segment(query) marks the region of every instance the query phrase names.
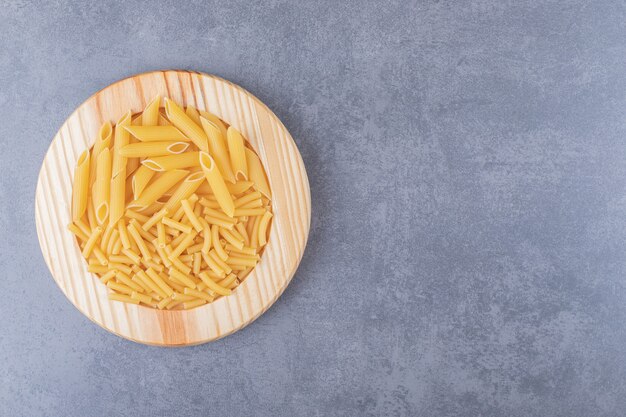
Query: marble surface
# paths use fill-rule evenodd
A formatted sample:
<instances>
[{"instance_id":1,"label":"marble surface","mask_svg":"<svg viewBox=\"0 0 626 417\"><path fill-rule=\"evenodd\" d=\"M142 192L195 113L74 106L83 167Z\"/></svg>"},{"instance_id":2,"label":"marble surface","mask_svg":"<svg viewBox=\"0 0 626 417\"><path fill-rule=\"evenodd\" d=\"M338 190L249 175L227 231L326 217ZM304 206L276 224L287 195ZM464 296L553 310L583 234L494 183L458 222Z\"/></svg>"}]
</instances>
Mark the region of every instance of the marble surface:
<instances>
[{"instance_id":1,"label":"marble surface","mask_svg":"<svg viewBox=\"0 0 626 417\"><path fill-rule=\"evenodd\" d=\"M419 416L624 416L626 403L626 7L623 1L538 0L466 1L360 1L108 2L7 0L0 9L0 267L3 298L0 307L0 415L5 416ZM81 315L58 290L40 254L34 223L34 190L41 161L56 130L75 107L100 88L134 73L172 67L214 73L243 86L269 105L288 127L301 151L310 177L313 210L311 234L303 262L287 291L267 313L247 328L218 342L186 349L149 348L112 336Z\"/></svg>"}]
</instances>

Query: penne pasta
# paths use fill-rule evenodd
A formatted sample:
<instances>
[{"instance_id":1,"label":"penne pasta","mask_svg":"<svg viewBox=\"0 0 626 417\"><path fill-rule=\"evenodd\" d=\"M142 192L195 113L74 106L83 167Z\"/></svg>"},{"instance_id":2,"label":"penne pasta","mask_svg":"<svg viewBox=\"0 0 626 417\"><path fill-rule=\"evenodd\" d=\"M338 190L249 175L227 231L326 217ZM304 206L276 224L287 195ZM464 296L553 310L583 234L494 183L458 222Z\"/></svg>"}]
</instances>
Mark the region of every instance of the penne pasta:
<instances>
[{"instance_id":1,"label":"penne pasta","mask_svg":"<svg viewBox=\"0 0 626 417\"><path fill-rule=\"evenodd\" d=\"M75 223L84 215L87 208L87 204L89 188L90 157L89 150L85 150L79 157L75 171L74 177L72 199L72 219Z\"/></svg>"},{"instance_id":2,"label":"penne pasta","mask_svg":"<svg viewBox=\"0 0 626 417\"><path fill-rule=\"evenodd\" d=\"M136 200L140 197L142 193L156 172L147 167L142 165L136 171L132 178L132 187L133 199Z\"/></svg>"},{"instance_id":3,"label":"penne pasta","mask_svg":"<svg viewBox=\"0 0 626 417\"><path fill-rule=\"evenodd\" d=\"M200 154L200 161L202 169L209 184L221 208L229 217L233 217L235 212L234 203L230 194L221 175L217 169L214 161L208 153L202 152Z\"/></svg>"},{"instance_id":4,"label":"penne pasta","mask_svg":"<svg viewBox=\"0 0 626 417\"><path fill-rule=\"evenodd\" d=\"M205 133L201 127L199 126L190 118L185 113L178 105L171 100L166 98L165 101L165 108L166 114L170 122L181 131L202 151L208 151L208 140Z\"/></svg>"},{"instance_id":5,"label":"penne pasta","mask_svg":"<svg viewBox=\"0 0 626 417\"><path fill-rule=\"evenodd\" d=\"M130 203L127 207L136 207L142 209L153 203L162 196L169 189L181 180L187 175L188 171L184 170L173 170L165 173L149 185L138 199ZM166 205L164 208L170 209Z\"/></svg>"},{"instance_id":6,"label":"penne pasta","mask_svg":"<svg viewBox=\"0 0 626 417\"><path fill-rule=\"evenodd\" d=\"M248 166L248 177L254 184L255 189L260 192L269 199L271 199L271 190L268 183L263 167L259 158L251 149L245 148L246 159Z\"/></svg>"},{"instance_id":7,"label":"penne pasta","mask_svg":"<svg viewBox=\"0 0 626 417\"><path fill-rule=\"evenodd\" d=\"M165 117L159 107L162 98L156 96L140 114L125 113L114 127L107 122L101 126L93 148L81 153L74 171L69 230L76 237L81 253L87 261L87 269L108 287L110 300L137 304L158 309L188 309L214 301L216 297L225 296L238 286L261 260L260 251L266 244L272 217L269 185L259 158L247 145L243 135L216 116L189 105L184 109L169 99L165 100Z\"/></svg>"},{"instance_id":8,"label":"penne pasta","mask_svg":"<svg viewBox=\"0 0 626 417\"><path fill-rule=\"evenodd\" d=\"M199 159L199 152L185 152L181 154L146 158L140 163L144 166L154 171L167 171L175 169L187 168L200 166Z\"/></svg>"},{"instance_id":9,"label":"penne pasta","mask_svg":"<svg viewBox=\"0 0 626 417\"><path fill-rule=\"evenodd\" d=\"M142 126L157 126L159 119L159 109L161 98L158 94L145 108L142 114L142 118L141 122Z\"/></svg>"},{"instance_id":10,"label":"penne pasta","mask_svg":"<svg viewBox=\"0 0 626 417\"><path fill-rule=\"evenodd\" d=\"M119 151L120 155L127 157L134 157L139 158L161 156L171 155L183 153L188 148L189 144L181 141L156 141L154 142L141 142L129 144L123 147Z\"/></svg>"},{"instance_id":11,"label":"penne pasta","mask_svg":"<svg viewBox=\"0 0 626 417\"><path fill-rule=\"evenodd\" d=\"M201 123L208 139L209 152L214 158L222 177L227 181L234 184L236 182L236 178L232 168L228 153L228 149L225 141L225 137L220 130L217 125L201 117Z\"/></svg>"},{"instance_id":12,"label":"penne pasta","mask_svg":"<svg viewBox=\"0 0 626 417\"><path fill-rule=\"evenodd\" d=\"M126 131L142 142L171 141L180 141L187 142L191 140L180 131L180 130L173 126L163 126L154 125L150 126L125 126Z\"/></svg>"},{"instance_id":13,"label":"penne pasta","mask_svg":"<svg viewBox=\"0 0 626 417\"><path fill-rule=\"evenodd\" d=\"M230 159L230 164L236 180L247 181L248 177L248 169L246 159L245 147L241 133L232 126L230 126L227 131L227 142Z\"/></svg>"}]
</instances>

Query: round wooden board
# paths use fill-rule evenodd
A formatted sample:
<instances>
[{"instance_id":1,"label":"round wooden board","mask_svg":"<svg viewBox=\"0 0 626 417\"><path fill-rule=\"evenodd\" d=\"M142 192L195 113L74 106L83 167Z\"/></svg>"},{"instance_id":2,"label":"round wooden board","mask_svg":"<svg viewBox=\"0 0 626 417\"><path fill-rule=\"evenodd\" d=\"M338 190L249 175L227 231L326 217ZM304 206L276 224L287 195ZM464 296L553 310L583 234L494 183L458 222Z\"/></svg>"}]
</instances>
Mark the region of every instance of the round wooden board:
<instances>
[{"instance_id":1,"label":"round wooden board","mask_svg":"<svg viewBox=\"0 0 626 417\"><path fill-rule=\"evenodd\" d=\"M35 208L37 233L43 255L55 281L69 300L90 319L112 333L140 343L164 346L183 346L203 343L229 335L253 321L271 306L288 285L302 257L310 226L310 190L304 165L293 139L278 118L259 100L244 89L218 77L189 71L157 71L137 75L117 82L100 91L83 103L66 121L55 136L43 162L37 184ZM74 237L66 228L70 221L71 191L74 167L81 152L93 145L99 128L106 121L115 122L129 109L139 113L156 94L168 97L185 106L190 104L215 114L241 131L255 150L264 164L272 190L274 216L268 243L259 264L232 295L189 311L163 311L108 300L106 287L90 274Z\"/></svg>"}]
</instances>

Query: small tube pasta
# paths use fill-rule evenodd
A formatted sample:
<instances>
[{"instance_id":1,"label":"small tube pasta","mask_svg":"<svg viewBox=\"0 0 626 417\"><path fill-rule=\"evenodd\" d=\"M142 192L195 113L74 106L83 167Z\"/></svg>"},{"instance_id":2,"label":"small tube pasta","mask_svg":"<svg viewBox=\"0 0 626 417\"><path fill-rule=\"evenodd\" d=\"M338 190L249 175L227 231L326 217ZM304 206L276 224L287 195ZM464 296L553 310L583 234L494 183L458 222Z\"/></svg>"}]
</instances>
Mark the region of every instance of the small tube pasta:
<instances>
[{"instance_id":1,"label":"small tube pasta","mask_svg":"<svg viewBox=\"0 0 626 417\"><path fill-rule=\"evenodd\" d=\"M197 232L201 232L203 228L198 218L195 214L191 205L188 200L183 200L182 199L181 204L184 210L185 214L189 220L189 221Z\"/></svg>"},{"instance_id":2,"label":"small tube pasta","mask_svg":"<svg viewBox=\"0 0 626 417\"><path fill-rule=\"evenodd\" d=\"M78 160L75 172L73 184L72 205L72 220L75 222L83 216L87 208L88 195L89 189L90 155L88 150L85 150L80 156Z\"/></svg>"},{"instance_id":3,"label":"small tube pasta","mask_svg":"<svg viewBox=\"0 0 626 417\"><path fill-rule=\"evenodd\" d=\"M232 126L230 126L227 131L227 142L230 158L230 163L236 179L237 180L247 181L248 177L248 172L244 142L241 133Z\"/></svg>"},{"instance_id":4,"label":"small tube pasta","mask_svg":"<svg viewBox=\"0 0 626 417\"><path fill-rule=\"evenodd\" d=\"M259 223L258 236L258 241L260 246L264 246L267 242L267 230L269 223L269 222L272 217L272 213L268 211L266 211L262 217Z\"/></svg>"},{"instance_id":5,"label":"small tube pasta","mask_svg":"<svg viewBox=\"0 0 626 417\"><path fill-rule=\"evenodd\" d=\"M171 100L166 98L165 101L165 106L166 114L171 123L181 131L202 151L208 151L208 140L206 135L202 128L199 126L190 118L185 113L178 105Z\"/></svg>"},{"instance_id":6,"label":"small tube pasta","mask_svg":"<svg viewBox=\"0 0 626 417\"><path fill-rule=\"evenodd\" d=\"M202 169L221 208L229 217L233 217L235 210L234 203L231 196L226 187L224 180L219 172L213 159L208 153L202 152L200 154L200 162Z\"/></svg>"},{"instance_id":7,"label":"small tube pasta","mask_svg":"<svg viewBox=\"0 0 626 417\"><path fill-rule=\"evenodd\" d=\"M220 295L227 296L231 294L233 292L229 289L221 286L211 279L210 278L206 273L207 272L200 272L199 276L202 280L202 282L206 284L209 289Z\"/></svg>"},{"instance_id":8,"label":"small tube pasta","mask_svg":"<svg viewBox=\"0 0 626 417\"><path fill-rule=\"evenodd\" d=\"M105 122L101 127L98 133L98 136L94 145L93 149L91 153L90 170L90 175L89 173L90 181L90 187L95 182L96 176L97 159L101 151L108 147L109 149L113 129L110 122Z\"/></svg>"},{"instance_id":9,"label":"small tube pasta","mask_svg":"<svg viewBox=\"0 0 626 417\"><path fill-rule=\"evenodd\" d=\"M133 157L137 158L170 155L183 153L188 148L189 144L181 141L156 141L152 142L141 142L129 144L123 147L119 151L120 155L127 157Z\"/></svg>"},{"instance_id":10,"label":"small tube pasta","mask_svg":"<svg viewBox=\"0 0 626 417\"><path fill-rule=\"evenodd\" d=\"M225 180L233 184L237 181L231 165L227 146L225 141L225 137L220 130L217 125L201 117L201 124L208 138L209 152L214 158L221 174Z\"/></svg>"},{"instance_id":11,"label":"small tube pasta","mask_svg":"<svg viewBox=\"0 0 626 417\"><path fill-rule=\"evenodd\" d=\"M125 188L126 180L123 172L119 172L111 181L110 189L109 218L109 224L114 225L121 219L124 214L125 202Z\"/></svg>"},{"instance_id":12,"label":"small tube pasta","mask_svg":"<svg viewBox=\"0 0 626 417\"><path fill-rule=\"evenodd\" d=\"M191 140L180 131L180 130L173 126L125 126L126 131L142 142L167 141L183 141L187 142Z\"/></svg>"}]
</instances>

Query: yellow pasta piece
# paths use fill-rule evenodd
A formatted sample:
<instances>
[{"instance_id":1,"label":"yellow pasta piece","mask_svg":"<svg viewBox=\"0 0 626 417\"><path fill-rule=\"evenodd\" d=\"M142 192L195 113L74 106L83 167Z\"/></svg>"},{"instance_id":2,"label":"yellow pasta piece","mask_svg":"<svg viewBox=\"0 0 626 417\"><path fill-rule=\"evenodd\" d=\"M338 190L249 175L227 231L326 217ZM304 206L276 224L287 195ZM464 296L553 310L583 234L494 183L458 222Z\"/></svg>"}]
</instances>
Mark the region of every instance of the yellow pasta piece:
<instances>
[{"instance_id":1,"label":"yellow pasta piece","mask_svg":"<svg viewBox=\"0 0 626 417\"><path fill-rule=\"evenodd\" d=\"M154 175L156 171L152 170L146 166L142 165L137 170L133 176L131 184L133 196L133 199L137 200L141 195L144 190Z\"/></svg>"},{"instance_id":2,"label":"yellow pasta piece","mask_svg":"<svg viewBox=\"0 0 626 417\"><path fill-rule=\"evenodd\" d=\"M182 232L186 234L190 234L192 230L192 227L188 225L178 222L167 217L165 217L161 220L164 225L165 225L169 226Z\"/></svg>"},{"instance_id":3,"label":"yellow pasta piece","mask_svg":"<svg viewBox=\"0 0 626 417\"><path fill-rule=\"evenodd\" d=\"M190 118L185 113L179 106L167 97L165 100L165 108L166 114L170 122L179 129L202 151L208 151L208 140L206 135L202 128L199 126Z\"/></svg>"},{"instance_id":4,"label":"yellow pasta piece","mask_svg":"<svg viewBox=\"0 0 626 417\"><path fill-rule=\"evenodd\" d=\"M246 229L245 225L241 222L235 224L235 228L239 233L242 238L243 238L244 244L249 246L250 242L249 236Z\"/></svg>"},{"instance_id":5,"label":"yellow pasta piece","mask_svg":"<svg viewBox=\"0 0 626 417\"><path fill-rule=\"evenodd\" d=\"M93 252L96 257L102 266L103 265L108 265L108 260L104 254L99 246L95 246L93 249Z\"/></svg>"},{"instance_id":6,"label":"yellow pasta piece","mask_svg":"<svg viewBox=\"0 0 626 417\"><path fill-rule=\"evenodd\" d=\"M248 170L244 142L243 138L240 132L232 126L230 126L227 131L227 142L230 158L230 163L236 180L248 181Z\"/></svg>"},{"instance_id":7,"label":"yellow pasta piece","mask_svg":"<svg viewBox=\"0 0 626 417\"><path fill-rule=\"evenodd\" d=\"M217 253L215 250L211 250L208 256L212 258L219 266L219 267L227 273L230 273L232 269Z\"/></svg>"},{"instance_id":8,"label":"yellow pasta piece","mask_svg":"<svg viewBox=\"0 0 626 417\"><path fill-rule=\"evenodd\" d=\"M124 284L118 283L112 280L110 280L106 283L107 287L108 287L112 289L121 293L129 295L133 293L133 289Z\"/></svg>"},{"instance_id":9,"label":"yellow pasta piece","mask_svg":"<svg viewBox=\"0 0 626 417\"><path fill-rule=\"evenodd\" d=\"M259 239L258 241L259 234L258 234L260 219L261 221L261 216L256 216L252 227L251 237L251 241L250 245L252 248L256 248L260 245L258 245Z\"/></svg>"},{"instance_id":10,"label":"yellow pasta piece","mask_svg":"<svg viewBox=\"0 0 626 417\"><path fill-rule=\"evenodd\" d=\"M211 228L207 221L205 219L201 218L200 220L203 226L203 245L201 250L204 254L208 254L212 245L211 237L212 238L211 232Z\"/></svg>"},{"instance_id":11,"label":"yellow pasta piece","mask_svg":"<svg viewBox=\"0 0 626 417\"><path fill-rule=\"evenodd\" d=\"M99 278L101 282L105 284L110 280L114 278L117 272L118 271L113 270L109 270L106 272Z\"/></svg>"},{"instance_id":12,"label":"yellow pasta piece","mask_svg":"<svg viewBox=\"0 0 626 417\"><path fill-rule=\"evenodd\" d=\"M260 246L264 246L267 242L267 232L268 226L270 221L273 216L271 212L267 211L266 211L264 215L262 217L259 223L258 237L258 241Z\"/></svg>"},{"instance_id":13,"label":"yellow pasta piece","mask_svg":"<svg viewBox=\"0 0 626 417\"><path fill-rule=\"evenodd\" d=\"M192 245L196 235L197 235L197 232L193 231L192 231L186 235L178 245L174 248L172 252L169 256L170 259L179 257L185 249Z\"/></svg>"},{"instance_id":14,"label":"yellow pasta piece","mask_svg":"<svg viewBox=\"0 0 626 417\"><path fill-rule=\"evenodd\" d=\"M175 211L179 209L179 205L182 200L190 198L198 188L204 181L205 177L202 172L196 172L188 175L182 183L181 183L168 200L164 207L171 211Z\"/></svg>"},{"instance_id":15,"label":"yellow pasta piece","mask_svg":"<svg viewBox=\"0 0 626 417\"><path fill-rule=\"evenodd\" d=\"M194 253L193 258L193 265L192 270L195 275L199 274L201 267L202 260L201 253L200 251Z\"/></svg>"},{"instance_id":16,"label":"yellow pasta piece","mask_svg":"<svg viewBox=\"0 0 626 417\"><path fill-rule=\"evenodd\" d=\"M170 296L172 295L174 291L151 267L146 270L146 274L162 289L164 293Z\"/></svg>"},{"instance_id":17,"label":"yellow pasta piece","mask_svg":"<svg viewBox=\"0 0 626 417\"><path fill-rule=\"evenodd\" d=\"M252 258L242 257L229 256L228 260L225 262L228 264L232 267L237 266L253 267L257 265L257 260Z\"/></svg>"},{"instance_id":18,"label":"yellow pasta piece","mask_svg":"<svg viewBox=\"0 0 626 417\"><path fill-rule=\"evenodd\" d=\"M109 225L115 225L121 219L124 214L125 202L125 191L126 179L122 172L121 172L111 180L110 189L110 202Z\"/></svg>"},{"instance_id":19,"label":"yellow pasta piece","mask_svg":"<svg viewBox=\"0 0 626 417\"><path fill-rule=\"evenodd\" d=\"M148 295L140 293L135 291L131 293L131 298L135 300L137 300L145 304L152 306L156 305L156 304L152 298Z\"/></svg>"},{"instance_id":20,"label":"yellow pasta piece","mask_svg":"<svg viewBox=\"0 0 626 417\"><path fill-rule=\"evenodd\" d=\"M130 223L127 228L130 235L133 239L137 245L145 261L151 259L151 254L144 240L136 226L132 223Z\"/></svg>"},{"instance_id":21,"label":"yellow pasta piece","mask_svg":"<svg viewBox=\"0 0 626 417\"><path fill-rule=\"evenodd\" d=\"M201 243L198 243L191 246L186 249L187 254L191 255L201 252L203 245L202 241Z\"/></svg>"},{"instance_id":22,"label":"yellow pasta piece","mask_svg":"<svg viewBox=\"0 0 626 417\"><path fill-rule=\"evenodd\" d=\"M109 148L104 148L98 157L97 162L96 179L93 188L93 203L97 224L103 224L109 213L109 202L111 173L111 160Z\"/></svg>"},{"instance_id":23,"label":"yellow pasta piece","mask_svg":"<svg viewBox=\"0 0 626 417\"><path fill-rule=\"evenodd\" d=\"M213 246L214 247L216 252L220 259L225 260L229 257L228 256L223 247L221 244L219 237L219 227L215 225L214 224L211 228L212 237L211 238Z\"/></svg>"},{"instance_id":24,"label":"yellow pasta piece","mask_svg":"<svg viewBox=\"0 0 626 417\"><path fill-rule=\"evenodd\" d=\"M143 282L145 286L149 287L152 291L156 293L162 298L167 298L168 296L165 291L150 278L144 270L138 270L136 276Z\"/></svg>"},{"instance_id":25,"label":"yellow pasta piece","mask_svg":"<svg viewBox=\"0 0 626 417\"><path fill-rule=\"evenodd\" d=\"M129 256L125 255L111 255L110 254L109 259L110 264L113 263L128 264L132 264L139 263L132 260Z\"/></svg>"},{"instance_id":26,"label":"yellow pasta piece","mask_svg":"<svg viewBox=\"0 0 626 417\"><path fill-rule=\"evenodd\" d=\"M209 302L213 301L214 297L206 293L190 288L186 287L184 290L184 294L190 296L191 296L205 300Z\"/></svg>"},{"instance_id":27,"label":"yellow pasta piece","mask_svg":"<svg viewBox=\"0 0 626 417\"><path fill-rule=\"evenodd\" d=\"M154 171L166 171L176 169L195 167L200 166L199 159L199 152L185 152L180 154L147 158L142 161L141 164Z\"/></svg>"},{"instance_id":28,"label":"yellow pasta piece","mask_svg":"<svg viewBox=\"0 0 626 417\"><path fill-rule=\"evenodd\" d=\"M183 153L189 146L188 143L180 141L155 141L153 142L141 142L128 144L119 150L120 155L127 157L134 157L139 158L171 155Z\"/></svg>"},{"instance_id":29,"label":"yellow pasta piece","mask_svg":"<svg viewBox=\"0 0 626 417\"><path fill-rule=\"evenodd\" d=\"M227 132L227 125L217 116L213 114L206 111L200 110L199 109L199 113L201 117L212 123L217 127L218 127L221 133L223 138L226 138Z\"/></svg>"},{"instance_id":30,"label":"yellow pasta piece","mask_svg":"<svg viewBox=\"0 0 626 417\"><path fill-rule=\"evenodd\" d=\"M151 216L149 219L145 221L142 227L143 231L147 231L158 223L165 217L169 214L169 213L168 209L164 208L163 208Z\"/></svg>"},{"instance_id":31,"label":"yellow pasta piece","mask_svg":"<svg viewBox=\"0 0 626 417\"><path fill-rule=\"evenodd\" d=\"M163 298L157 305L158 309L162 310L173 300L169 297L167 298Z\"/></svg>"},{"instance_id":32,"label":"yellow pasta piece","mask_svg":"<svg viewBox=\"0 0 626 417\"><path fill-rule=\"evenodd\" d=\"M131 304L138 304L141 302L138 300L136 300L132 298L128 295L113 293L109 293L108 295L108 299L110 300L123 302Z\"/></svg>"},{"instance_id":33,"label":"yellow pasta piece","mask_svg":"<svg viewBox=\"0 0 626 417\"><path fill-rule=\"evenodd\" d=\"M98 226L93 229L91 234L86 242L85 246L82 252L82 254L84 258L88 258L92 251L103 230L102 228Z\"/></svg>"},{"instance_id":34,"label":"yellow pasta piece","mask_svg":"<svg viewBox=\"0 0 626 417\"><path fill-rule=\"evenodd\" d=\"M178 281L187 287L192 288L196 288L196 284L191 277L175 268L170 268L169 272L171 277L174 279Z\"/></svg>"},{"instance_id":35,"label":"yellow pasta piece","mask_svg":"<svg viewBox=\"0 0 626 417\"><path fill-rule=\"evenodd\" d=\"M239 240L235 235L228 230L224 228L219 228L219 235L220 235L229 243L239 249L243 248L244 244L243 239Z\"/></svg>"},{"instance_id":36,"label":"yellow pasta piece","mask_svg":"<svg viewBox=\"0 0 626 417\"><path fill-rule=\"evenodd\" d=\"M169 258L169 254L168 253L168 258L173 266L177 269L187 274L191 272L191 268L179 260L181 259L175 258ZM169 246L170 245L166 246L166 252L167 254L168 248L170 253L172 252L171 248L169 248Z\"/></svg>"},{"instance_id":37,"label":"yellow pasta piece","mask_svg":"<svg viewBox=\"0 0 626 417\"><path fill-rule=\"evenodd\" d=\"M192 105L188 105L185 110L185 114L195 123L200 126L200 116L197 109L193 106Z\"/></svg>"},{"instance_id":38,"label":"yellow pasta piece","mask_svg":"<svg viewBox=\"0 0 626 417\"><path fill-rule=\"evenodd\" d=\"M157 223L157 231L158 245L154 245L158 248L164 248L167 243L167 240L165 230L165 226L162 222L158 222L160 223Z\"/></svg>"},{"instance_id":39,"label":"yellow pasta piece","mask_svg":"<svg viewBox=\"0 0 626 417\"><path fill-rule=\"evenodd\" d=\"M161 98L158 94L145 108L142 114L142 118L141 123L144 126L157 126L159 119L159 109Z\"/></svg>"},{"instance_id":40,"label":"yellow pasta piece","mask_svg":"<svg viewBox=\"0 0 626 417\"><path fill-rule=\"evenodd\" d=\"M136 283L131 280L129 276L125 273L119 270L118 270L116 274L116 279L122 284L123 284L132 289L139 292L143 292L144 291L142 287Z\"/></svg>"},{"instance_id":41,"label":"yellow pasta piece","mask_svg":"<svg viewBox=\"0 0 626 417\"><path fill-rule=\"evenodd\" d=\"M269 199L271 199L271 190L267 179L261 162L258 156L250 148L245 148L246 159L248 166L248 177L254 184L254 188L259 191L265 196Z\"/></svg>"},{"instance_id":42,"label":"yellow pasta piece","mask_svg":"<svg viewBox=\"0 0 626 417\"><path fill-rule=\"evenodd\" d=\"M127 160L124 156L120 154L120 150L125 146L129 144L130 137L126 128L130 127L131 119L131 113L129 110L117 123L115 130L113 147L112 166L111 176L114 177L121 174L126 178L126 168Z\"/></svg>"},{"instance_id":43,"label":"yellow pasta piece","mask_svg":"<svg viewBox=\"0 0 626 417\"><path fill-rule=\"evenodd\" d=\"M131 262L137 265L139 265L141 261L140 255L136 253L136 252L129 248L124 248L123 250L122 248L122 253L131 260Z\"/></svg>"},{"instance_id":44,"label":"yellow pasta piece","mask_svg":"<svg viewBox=\"0 0 626 417\"><path fill-rule=\"evenodd\" d=\"M75 223L78 220L84 215L87 208L87 204L89 188L89 175L90 167L89 168L90 157L89 150L85 150L80 156L78 160L74 176L72 200L72 219Z\"/></svg>"},{"instance_id":45,"label":"yellow pasta piece","mask_svg":"<svg viewBox=\"0 0 626 417\"><path fill-rule=\"evenodd\" d=\"M231 183L235 183L237 181L231 165L225 140L225 137L220 130L217 125L201 117L201 124L207 136L210 154L214 157L217 166L220 173L225 180Z\"/></svg>"},{"instance_id":46,"label":"yellow pasta piece","mask_svg":"<svg viewBox=\"0 0 626 417\"><path fill-rule=\"evenodd\" d=\"M89 236L82 231L76 224L72 223L68 225L68 230L69 230L81 240L85 243L89 238Z\"/></svg>"},{"instance_id":47,"label":"yellow pasta piece","mask_svg":"<svg viewBox=\"0 0 626 417\"><path fill-rule=\"evenodd\" d=\"M173 170L165 173L149 185L138 199L130 203L127 207L137 207L141 209L146 207L153 203L162 196L169 189L185 177L189 172L185 170ZM164 208L170 209L167 205Z\"/></svg>"},{"instance_id":48,"label":"yellow pasta piece","mask_svg":"<svg viewBox=\"0 0 626 417\"><path fill-rule=\"evenodd\" d=\"M110 255L112 252L115 245L115 244L119 238L119 233L116 227L115 227L108 229L113 231L112 232L107 243L106 250L106 254Z\"/></svg>"},{"instance_id":49,"label":"yellow pasta piece","mask_svg":"<svg viewBox=\"0 0 626 417\"><path fill-rule=\"evenodd\" d=\"M183 308L186 310L192 309L198 307L207 303L207 301L203 299L198 299L194 301L183 302Z\"/></svg>"},{"instance_id":50,"label":"yellow pasta piece","mask_svg":"<svg viewBox=\"0 0 626 417\"><path fill-rule=\"evenodd\" d=\"M74 222L79 229L86 235L90 235L91 231L91 229L88 224L87 224L81 219L79 219Z\"/></svg>"},{"instance_id":51,"label":"yellow pasta piece","mask_svg":"<svg viewBox=\"0 0 626 417\"><path fill-rule=\"evenodd\" d=\"M108 270L108 266L102 265L88 265L88 272L93 273L106 273Z\"/></svg>"},{"instance_id":52,"label":"yellow pasta piece","mask_svg":"<svg viewBox=\"0 0 626 417\"><path fill-rule=\"evenodd\" d=\"M214 273L220 277L224 277L226 275L225 272L217 262L208 254L202 253L202 257L204 261L205 261L207 265Z\"/></svg>"},{"instance_id":53,"label":"yellow pasta piece","mask_svg":"<svg viewBox=\"0 0 626 417\"><path fill-rule=\"evenodd\" d=\"M234 201L234 205L236 209L256 200L260 200L262 196L262 195L259 191L256 191L249 193L235 200Z\"/></svg>"},{"instance_id":54,"label":"yellow pasta piece","mask_svg":"<svg viewBox=\"0 0 626 417\"><path fill-rule=\"evenodd\" d=\"M199 275L202 280L208 288L218 294L223 296L227 296L231 294L232 292L230 289L222 287L211 279L210 279L206 273L207 272L201 272Z\"/></svg>"},{"instance_id":55,"label":"yellow pasta piece","mask_svg":"<svg viewBox=\"0 0 626 417\"><path fill-rule=\"evenodd\" d=\"M188 200L182 200L181 203L185 213L190 222L194 228L197 232L201 232L203 228L198 218L195 214L191 205Z\"/></svg>"},{"instance_id":56,"label":"yellow pasta piece","mask_svg":"<svg viewBox=\"0 0 626 417\"><path fill-rule=\"evenodd\" d=\"M173 126L125 126L125 130L142 142L171 141L191 141L188 137L183 134L180 130Z\"/></svg>"},{"instance_id":57,"label":"yellow pasta piece","mask_svg":"<svg viewBox=\"0 0 626 417\"><path fill-rule=\"evenodd\" d=\"M258 216L263 215L266 211L267 210L261 207L262 208L237 208L234 210L234 214L236 217L249 216Z\"/></svg>"},{"instance_id":58,"label":"yellow pasta piece","mask_svg":"<svg viewBox=\"0 0 626 417\"><path fill-rule=\"evenodd\" d=\"M101 127L99 131L98 136L94 145L93 149L91 153L89 181L90 186L95 183L96 177L97 161L98 157L102 150L109 148L113 129L111 124L109 122L105 122Z\"/></svg>"},{"instance_id":59,"label":"yellow pasta piece","mask_svg":"<svg viewBox=\"0 0 626 417\"><path fill-rule=\"evenodd\" d=\"M232 198L221 175L217 169L215 162L208 153L200 152L200 164L208 182L212 189L216 199L222 209L228 216L233 217L235 213L235 206Z\"/></svg>"}]
</instances>

